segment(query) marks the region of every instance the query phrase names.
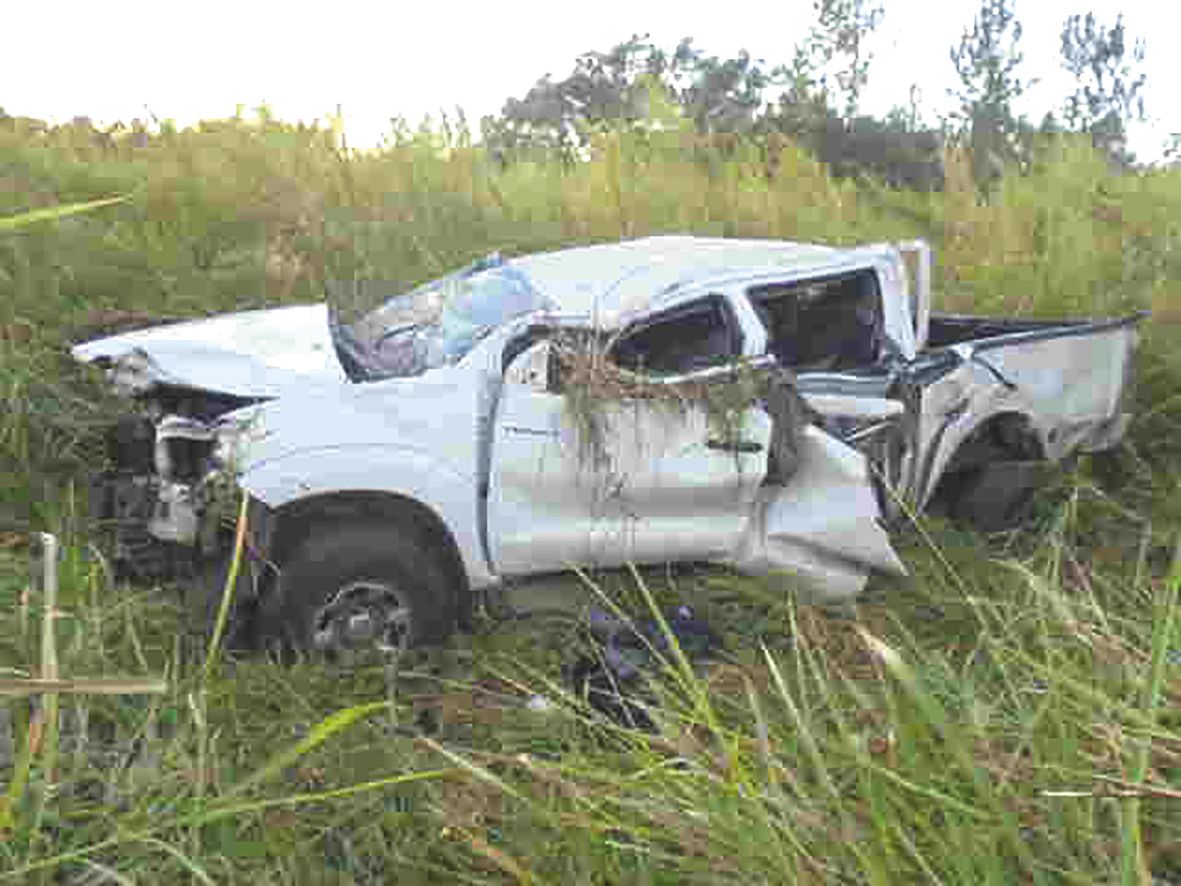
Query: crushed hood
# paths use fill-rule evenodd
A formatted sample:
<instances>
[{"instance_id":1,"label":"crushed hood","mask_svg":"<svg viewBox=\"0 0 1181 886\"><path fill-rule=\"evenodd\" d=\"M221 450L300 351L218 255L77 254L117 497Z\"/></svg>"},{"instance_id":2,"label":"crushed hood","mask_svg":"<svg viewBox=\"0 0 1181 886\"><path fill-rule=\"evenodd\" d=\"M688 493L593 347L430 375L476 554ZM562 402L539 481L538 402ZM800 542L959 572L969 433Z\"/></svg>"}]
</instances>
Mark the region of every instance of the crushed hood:
<instances>
[{"instance_id":1,"label":"crushed hood","mask_svg":"<svg viewBox=\"0 0 1181 886\"><path fill-rule=\"evenodd\" d=\"M220 315L206 319L165 325L90 341L72 347L72 355L81 362L113 361L137 351L149 360L149 380L246 397L275 397L291 387L316 382L344 382L347 378L336 356L331 337L327 304L319 303Z\"/></svg>"}]
</instances>

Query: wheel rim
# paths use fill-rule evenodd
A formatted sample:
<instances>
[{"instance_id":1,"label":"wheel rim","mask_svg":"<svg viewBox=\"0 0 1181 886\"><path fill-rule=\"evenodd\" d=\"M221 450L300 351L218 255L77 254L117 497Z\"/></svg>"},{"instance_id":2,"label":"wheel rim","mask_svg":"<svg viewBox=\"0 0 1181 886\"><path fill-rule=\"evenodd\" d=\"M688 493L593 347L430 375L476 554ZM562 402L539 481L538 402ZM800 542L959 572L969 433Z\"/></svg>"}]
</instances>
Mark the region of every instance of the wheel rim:
<instances>
[{"instance_id":1,"label":"wheel rim","mask_svg":"<svg viewBox=\"0 0 1181 886\"><path fill-rule=\"evenodd\" d=\"M369 580L360 580L342 587L326 606L317 611L313 623L312 646L319 651L340 652L370 649L389 654L402 652L409 648L411 638L412 614L408 599L395 588L385 583Z\"/></svg>"}]
</instances>

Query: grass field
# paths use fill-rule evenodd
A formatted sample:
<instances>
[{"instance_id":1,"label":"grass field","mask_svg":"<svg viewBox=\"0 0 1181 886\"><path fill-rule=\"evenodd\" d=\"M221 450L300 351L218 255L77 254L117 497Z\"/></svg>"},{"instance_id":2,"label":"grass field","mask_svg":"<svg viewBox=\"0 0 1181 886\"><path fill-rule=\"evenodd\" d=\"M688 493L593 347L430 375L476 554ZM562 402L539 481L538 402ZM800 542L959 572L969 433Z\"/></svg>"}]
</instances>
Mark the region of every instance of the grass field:
<instances>
[{"instance_id":1,"label":"grass field","mask_svg":"<svg viewBox=\"0 0 1181 886\"><path fill-rule=\"evenodd\" d=\"M592 162L570 166L542 158L501 169L476 146L430 133L381 153L345 156L330 133L263 120L210 122L195 130L104 138L81 126L46 130L0 119L0 216L119 195L126 201L0 233L0 514L14 529L0 534L0 680L38 672L42 614L38 596L22 611L28 530L51 529L65 538L56 639L63 676L165 677L165 695L96 697L87 703L91 724L137 741L105 762L29 724L28 700L14 700L18 759L0 778L0 882L375 883L379 882L678 883L1181 883L1181 554L1181 170L1114 176L1090 149L1062 140L1042 144L1028 173L1008 175L988 201L976 195L964 156L949 154L944 192L919 194L839 181L791 145L710 146L676 131L602 135ZM1121 451L1084 459L1040 498L1035 525L1020 533L981 537L929 518L897 538L912 578L875 581L852 619L797 605L789 593L717 570L655 570L567 579L571 592L605 596L636 616L673 599L692 601L725 634L725 660L700 675L675 656L658 680L660 735L654 739L596 720L559 685L558 620L480 625L470 653L404 663L396 679L383 668L196 662L182 650L183 615L172 589L114 586L73 518L108 401L62 354L69 339L129 317L183 317L322 297L326 279L346 275L405 287L496 248L510 253L666 231L848 243L925 236L936 246L938 306L980 313L1101 316L1148 306L1133 426ZM447 726L432 736L414 730L414 707L442 705ZM533 694L551 700L544 711L523 704Z\"/></svg>"}]
</instances>

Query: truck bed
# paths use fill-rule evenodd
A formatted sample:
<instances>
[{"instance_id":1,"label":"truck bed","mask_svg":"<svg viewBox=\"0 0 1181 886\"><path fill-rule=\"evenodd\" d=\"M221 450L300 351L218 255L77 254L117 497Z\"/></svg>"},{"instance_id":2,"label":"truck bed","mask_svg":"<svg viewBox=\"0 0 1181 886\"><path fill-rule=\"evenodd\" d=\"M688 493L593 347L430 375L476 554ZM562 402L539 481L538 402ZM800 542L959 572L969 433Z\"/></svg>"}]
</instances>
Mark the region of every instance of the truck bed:
<instances>
[{"instance_id":1,"label":"truck bed","mask_svg":"<svg viewBox=\"0 0 1181 886\"><path fill-rule=\"evenodd\" d=\"M1019 333L1041 332L1053 329L1064 329L1092 325L1090 320L1073 320L982 317L967 315L931 313L927 347L931 350L971 341L976 341Z\"/></svg>"}]
</instances>

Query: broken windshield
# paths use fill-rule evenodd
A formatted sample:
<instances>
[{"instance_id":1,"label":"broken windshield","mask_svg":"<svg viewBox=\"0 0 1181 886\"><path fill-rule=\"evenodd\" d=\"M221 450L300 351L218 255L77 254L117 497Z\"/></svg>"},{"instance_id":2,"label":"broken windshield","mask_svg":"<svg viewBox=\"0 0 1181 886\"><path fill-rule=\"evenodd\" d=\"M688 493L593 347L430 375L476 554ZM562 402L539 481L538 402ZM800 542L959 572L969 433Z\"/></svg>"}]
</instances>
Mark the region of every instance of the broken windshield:
<instances>
[{"instance_id":1,"label":"broken windshield","mask_svg":"<svg viewBox=\"0 0 1181 886\"><path fill-rule=\"evenodd\" d=\"M334 337L349 372L367 379L413 376L460 361L484 335L517 316L554 307L550 301L539 294L523 271L504 263L495 253L447 277L425 284L407 294L395 296L347 327L334 327Z\"/></svg>"}]
</instances>

